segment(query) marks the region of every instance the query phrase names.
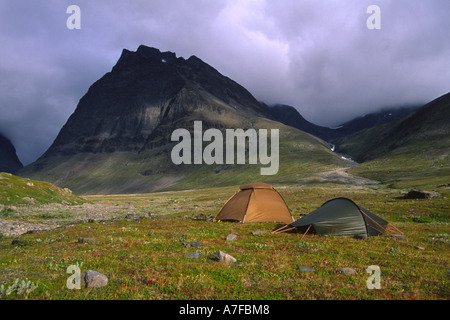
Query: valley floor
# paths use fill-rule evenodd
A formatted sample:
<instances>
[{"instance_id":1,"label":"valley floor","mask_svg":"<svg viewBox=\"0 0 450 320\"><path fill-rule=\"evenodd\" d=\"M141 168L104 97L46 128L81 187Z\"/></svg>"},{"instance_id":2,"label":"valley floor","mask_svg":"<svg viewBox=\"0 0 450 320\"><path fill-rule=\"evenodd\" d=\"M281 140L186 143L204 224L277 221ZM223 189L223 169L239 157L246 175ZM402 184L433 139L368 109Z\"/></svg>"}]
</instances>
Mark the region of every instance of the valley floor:
<instances>
[{"instance_id":1,"label":"valley floor","mask_svg":"<svg viewBox=\"0 0 450 320\"><path fill-rule=\"evenodd\" d=\"M233 300L256 299L260 300L341 299L387 299L404 300L409 299L446 300L450 297L449 286L449 187L436 188L440 195L431 199L415 200L400 199L407 190L393 189L365 180L358 184L313 184L277 187L296 219L314 210L326 201L336 197L347 197L390 222L404 234L399 237L391 234L360 240L349 237L324 237L291 233L271 234L278 225L274 223L239 224L235 223L216 223L212 220L226 200L236 191L236 187L125 195L85 196L88 203L80 205L51 204L39 206L3 206L0 210L0 278L0 299L160 299ZM69 290L66 284L69 276L66 272L70 265L79 266L82 272L91 268L108 276L108 283L104 288ZM381 271L381 289L367 289L367 267L377 265ZM15 279L30 281L38 287L32 290L13 291L7 295L5 290L13 285ZM220 250L238 259L236 263L224 264L214 260L214 254ZM350 179L346 172L335 171L323 174ZM230 233L238 237L233 241L225 240ZM352 274L344 274L342 268L352 268ZM303 267L309 267L315 271L305 272ZM80 238L92 239L87 242L79 242Z\"/></svg>"}]
</instances>

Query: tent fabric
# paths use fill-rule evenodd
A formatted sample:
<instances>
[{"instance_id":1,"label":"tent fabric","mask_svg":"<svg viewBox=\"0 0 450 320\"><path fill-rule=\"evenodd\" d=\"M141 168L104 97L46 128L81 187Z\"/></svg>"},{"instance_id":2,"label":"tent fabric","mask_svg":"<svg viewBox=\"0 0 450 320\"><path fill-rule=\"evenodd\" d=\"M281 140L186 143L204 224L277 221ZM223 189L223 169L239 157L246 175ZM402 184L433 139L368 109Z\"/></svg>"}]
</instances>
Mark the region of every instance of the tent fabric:
<instances>
[{"instance_id":1,"label":"tent fabric","mask_svg":"<svg viewBox=\"0 0 450 320\"><path fill-rule=\"evenodd\" d=\"M322 206L303 217L290 224L291 227L295 227L300 230L312 227L312 232L322 235L351 235L376 236L384 233L388 224L388 222L367 210L359 206L351 200L346 198L335 198L324 203Z\"/></svg>"},{"instance_id":2,"label":"tent fabric","mask_svg":"<svg viewBox=\"0 0 450 320\"><path fill-rule=\"evenodd\" d=\"M238 221L242 223L263 222L267 222L292 223L294 220L282 196L270 185L263 183L254 183L240 186L240 190L236 193L226 202L217 215L215 220L228 221Z\"/></svg>"}]
</instances>

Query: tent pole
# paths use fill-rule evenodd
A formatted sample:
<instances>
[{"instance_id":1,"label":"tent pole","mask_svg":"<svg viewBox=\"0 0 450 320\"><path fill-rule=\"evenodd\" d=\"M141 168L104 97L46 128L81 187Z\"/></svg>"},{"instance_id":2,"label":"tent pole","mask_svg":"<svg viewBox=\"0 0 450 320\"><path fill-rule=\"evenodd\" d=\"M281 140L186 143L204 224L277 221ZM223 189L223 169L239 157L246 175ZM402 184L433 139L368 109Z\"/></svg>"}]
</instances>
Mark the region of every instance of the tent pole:
<instances>
[{"instance_id":1,"label":"tent pole","mask_svg":"<svg viewBox=\"0 0 450 320\"><path fill-rule=\"evenodd\" d=\"M303 235L301 239L303 239L303 238L309 230L311 226L310 224L306 231Z\"/></svg>"}]
</instances>

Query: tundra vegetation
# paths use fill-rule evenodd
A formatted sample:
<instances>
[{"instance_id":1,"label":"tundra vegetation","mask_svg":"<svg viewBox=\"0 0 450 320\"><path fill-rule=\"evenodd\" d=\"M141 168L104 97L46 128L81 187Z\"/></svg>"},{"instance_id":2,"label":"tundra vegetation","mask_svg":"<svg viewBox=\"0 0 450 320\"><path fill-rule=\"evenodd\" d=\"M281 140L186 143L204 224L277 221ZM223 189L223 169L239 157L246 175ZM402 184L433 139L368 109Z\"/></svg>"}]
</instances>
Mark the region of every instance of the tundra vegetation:
<instances>
[{"instance_id":1,"label":"tundra vegetation","mask_svg":"<svg viewBox=\"0 0 450 320\"><path fill-rule=\"evenodd\" d=\"M436 187L437 196L427 199L402 199L407 189L396 189L379 184L362 185L324 184L311 184L307 185L275 186L282 195L296 219L314 210L326 201L335 197L347 197L395 225L403 234L400 238L390 234L363 239L292 233L271 234L279 225L275 223L244 224L228 222L212 222L214 217L228 198L236 191L236 187L226 187L142 194L82 196L82 202L36 203L3 205L0 209L0 220L21 223L51 223L60 226L49 231L33 231L19 235L0 236L0 299L281 299L420 299L445 300L449 298L449 221L448 186ZM108 276L108 284L100 288L67 289L68 267L76 265L81 271L94 270ZM380 268L380 289L367 289L368 267L374 265ZM237 259L235 263L222 263L214 257L219 250ZM226 241L229 234L237 235L233 241Z\"/></svg>"}]
</instances>

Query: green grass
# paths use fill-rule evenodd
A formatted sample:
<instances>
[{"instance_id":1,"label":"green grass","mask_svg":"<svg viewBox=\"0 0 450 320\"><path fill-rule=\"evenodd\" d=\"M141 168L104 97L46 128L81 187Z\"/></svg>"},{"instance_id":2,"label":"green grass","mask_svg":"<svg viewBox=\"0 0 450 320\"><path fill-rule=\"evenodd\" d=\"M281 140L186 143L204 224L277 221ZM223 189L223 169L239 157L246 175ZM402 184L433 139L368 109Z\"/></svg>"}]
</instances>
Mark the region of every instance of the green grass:
<instances>
[{"instance_id":1,"label":"green grass","mask_svg":"<svg viewBox=\"0 0 450 320\"><path fill-rule=\"evenodd\" d=\"M126 205L133 204L140 213L151 212L158 218L154 220L95 222L80 224L39 234L26 234L18 237L19 244L11 244L15 238L0 236L0 285L10 286L16 279L27 279L38 285L37 289L26 295L11 294L0 298L5 299L220 299L286 299L393 299L397 300L418 299L445 300L449 298L448 282L449 256L449 188L440 188L441 197L423 200L403 200L398 198L403 190L382 187L318 186L280 187L279 190L296 218L308 213L329 199L340 196L349 197L359 204L391 222L406 234L406 239L400 240L387 235L361 240L348 237L322 237L289 233L271 234L277 223L240 224L207 222L204 218L217 213L221 206L236 189L229 187L191 191L128 195L90 196L85 198L97 206ZM104 288L72 290L67 289L67 266L78 264L82 270L94 269L108 276L108 285ZM369 265L378 265L381 270L381 290L367 290L366 282L369 275L365 272ZM237 259L237 263L228 265L215 261L212 256L219 250L229 253ZM346 276L338 272L341 267L353 267L358 274ZM202 244L201 248L183 247L182 242L192 243L196 241ZM192 251L200 252L200 259L191 259L183 256ZM314 273L299 272L299 266L309 266L315 269ZM78 237L96 238L93 243L78 243ZM225 241L226 236L232 232L238 236L235 241ZM267 231L260 235L252 235L257 230Z\"/></svg>"},{"instance_id":2,"label":"green grass","mask_svg":"<svg viewBox=\"0 0 450 320\"><path fill-rule=\"evenodd\" d=\"M32 180L23 178L10 174L0 172L0 204L5 205L20 205L27 204L38 205L52 203L81 204L85 202L84 200L74 195L70 190L59 188L47 182ZM0 210L0 217L5 214L8 209Z\"/></svg>"}]
</instances>

